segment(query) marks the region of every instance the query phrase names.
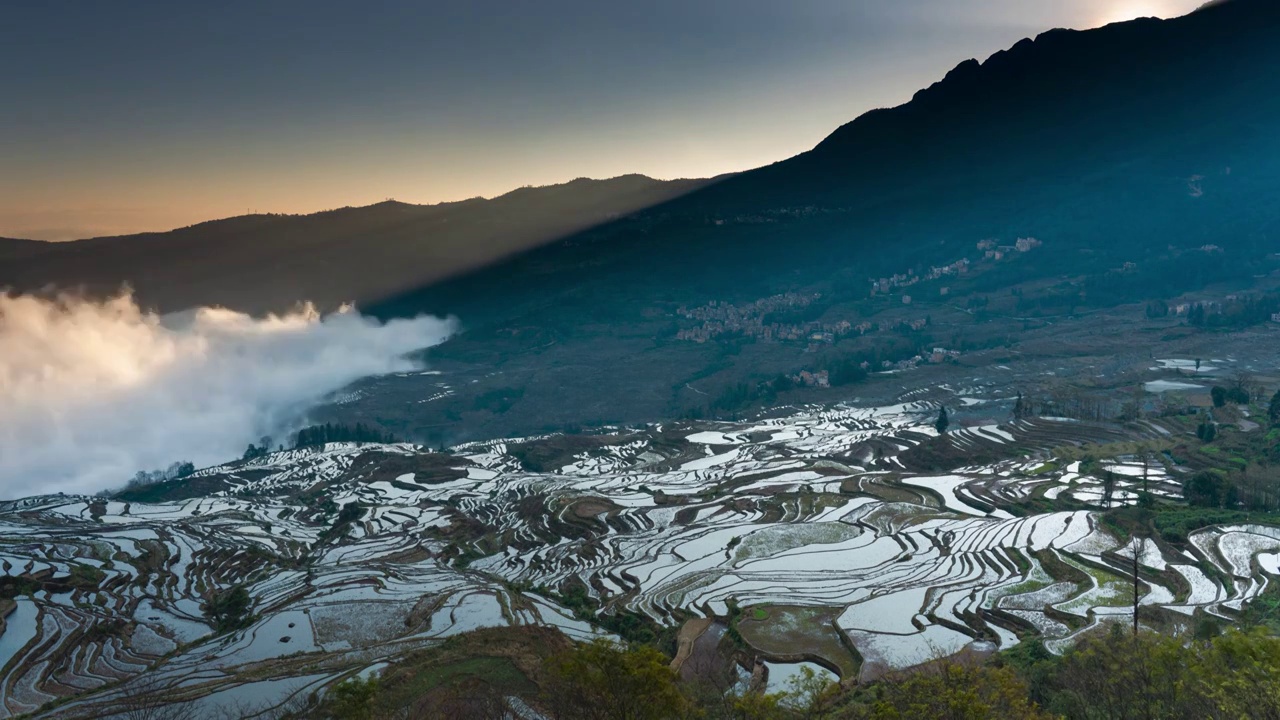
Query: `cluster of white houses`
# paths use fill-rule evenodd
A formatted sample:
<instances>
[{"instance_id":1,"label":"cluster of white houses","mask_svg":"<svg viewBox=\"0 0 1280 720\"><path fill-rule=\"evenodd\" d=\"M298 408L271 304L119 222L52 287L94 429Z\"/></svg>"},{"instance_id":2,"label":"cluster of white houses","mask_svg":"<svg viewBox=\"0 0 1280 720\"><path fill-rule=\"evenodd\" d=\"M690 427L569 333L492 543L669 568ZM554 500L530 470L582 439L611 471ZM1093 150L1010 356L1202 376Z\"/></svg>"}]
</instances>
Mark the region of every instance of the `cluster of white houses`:
<instances>
[{"instance_id":1,"label":"cluster of white houses","mask_svg":"<svg viewBox=\"0 0 1280 720\"><path fill-rule=\"evenodd\" d=\"M920 276L912 269L904 273L895 274L891 276L871 279L871 295L886 294L897 288L908 287L917 283L947 277L967 274L972 266L969 258L962 258L954 262L940 266L933 266ZM983 253L982 259L998 261L1013 253L1025 253L1042 246L1043 242L1033 237L1017 238L1013 245L1000 245L997 239L985 239L977 242L977 249Z\"/></svg>"}]
</instances>

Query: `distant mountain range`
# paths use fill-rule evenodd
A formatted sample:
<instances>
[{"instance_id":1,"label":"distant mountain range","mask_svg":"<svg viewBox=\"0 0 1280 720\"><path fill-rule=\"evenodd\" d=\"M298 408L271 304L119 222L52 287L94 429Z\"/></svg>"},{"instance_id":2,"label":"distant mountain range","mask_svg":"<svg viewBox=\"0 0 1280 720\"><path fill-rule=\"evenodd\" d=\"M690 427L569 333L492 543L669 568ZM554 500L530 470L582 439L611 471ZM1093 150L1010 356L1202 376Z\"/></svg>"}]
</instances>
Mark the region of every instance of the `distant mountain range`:
<instances>
[{"instance_id":1,"label":"distant mountain range","mask_svg":"<svg viewBox=\"0 0 1280 720\"><path fill-rule=\"evenodd\" d=\"M0 259L9 259L21 257L41 252L49 248L49 243L31 240L7 238L0 237Z\"/></svg>"},{"instance_id":2,"label":"distant mountain range","mask_svg":"<svg viewBox=\"0 0 1280 720\"><path fill-rule=\"evenodd\" d=\"M969 59L901 107L869 112L835 131L811 152L724 180L663 183L637 176L520 190L498 198L424 207L393 203L301 216L246 216L164 233L80 241L33 253L1 245L0 286L82 285L99 292L129 281L145 301L170 309L209 302L255 310L281 308L303 298L327 304L355 299L385 316L427 311L460 314L474 327L528 321L626 320L658 301L686 302L755 297L800 286L865 296L868 279L951 260L980 240L1035 236L1045 243L1035 265L1020 268L1021 275L1092 278L1091 297L1130 300L1176 293L1230 276L1248 277L1274 249L1280 203L1280 4L1269 0L1228 0L1172 20L1143 19L1086 31L1052 30L979 62ZM1220 259L1193 263L1180 259L1179 251L1211 244L1225 249ZM1120 295L1104 274L1129 262L1137 268Z\"/></svg>"},{"instance_id":3,"label":"distant mountain range","mask_svg":"<svg viewBox=\"0 0 1280 720\"><path fill-rule=\"evenodd\" d=\"M83 289L94 295L113 293L126 283L135 289L142 302L168 310L213 303L253 311L280 310L306 299L328 308L344 302L373 300L394 292L435 282L654 205L709 184L708 180L660 181L636 174L604 180L578 179L561 185L522 188L492 199L481 198L433 205L415 205L391 201L306 215L251 215L213 221L171 231L53 243L0 238L0 285L31 291L48 285Z\"/></svg>"}]
</instances>

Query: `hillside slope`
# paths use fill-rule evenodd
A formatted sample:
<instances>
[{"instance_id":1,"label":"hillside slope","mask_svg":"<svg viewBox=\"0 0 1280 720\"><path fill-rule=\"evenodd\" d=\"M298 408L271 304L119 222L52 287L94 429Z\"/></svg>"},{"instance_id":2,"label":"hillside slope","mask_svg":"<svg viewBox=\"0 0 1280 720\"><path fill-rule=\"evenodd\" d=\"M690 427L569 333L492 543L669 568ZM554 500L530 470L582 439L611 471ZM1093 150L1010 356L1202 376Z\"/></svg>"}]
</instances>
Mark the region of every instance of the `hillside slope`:
<instances>
[{"instance_id":1,"label":"hillside slope","mask_svg":"<svg viewBox=\"0 0 1280 720\"><path fill-rule=\"evenodd\" d=\"M946 349L961 353L959 362L1010 366L1014 358L1052 356L1053 364L1012 364L1030 389L1038 377L1094 377L1099 362L1120 377L1127 366L1106 360L1130 354L1219 352L1206 346L1250 348L1244 339L1199 340L1185 316L1158 313L1204 300L1219 310L1229 298L1244 297L1222 321L1239 329L1267 320L1277 306L1280 145L1280 4L1258 0L1231 0L1180 19L1135 21L1088 31L1050 31L981 62L967 61L902 107L872 112L839 129L811 151L517 256L493 266L365 308L383 318L427 312L459 316L465 332L429 352L432 366L451 375L447 397L402 408L404 398L446 390L408 379L365 383L361 402L334 410L334 417L386 421L405 436L457 440L685 416L728 416L763 404L837 399L900 388L901 380L861 383L849 368L883 369ZM803 370L830 373L843 387L778 392ZM915 382L949 383L948 365L932 365ZM1026 253L1015 249L1018 238L1036 238Z\"/></svg>"},{"instance_id":2,"label":"hillside slope","mask_svg":"<svg viewBox=\"0 0 1280 720\"><path fill-rule=\"evenodd\" d=\"M1270 238L1280 212L1273 202L1280 182L1280 42L1280 5L1263 0L1232 0L1174 20L1144 19L1087 31L1052 30L981 62L969 60L900 107L868 113L837 130L809 153L728 179L632 218L596 228L457 281L421 290L379 308L385 315L430 310L459 312L474 322L509 321L522 313L609 308L615 321L657 300L743 299L816 283L832 288L943 261L988 236L1006 243L1030 234L1046 242L1039 273L1098 272L1133 261L1147 274L1130 284L1134 297L1164 293L1221 277L1217 262L1193 267L1170 261L1166 250L1216 244L1226 249L1228 271L1248 278L1258 257L1271 251Z\"/></svg>"},{"instance_id":3,"label":"hillside slope","mask_svg":"<svg viewBox=\"0 0 1280 720\"><path fill-rule=\"evenodd\" d=\"M328 308L347 301L369 301L399 290L436 281L664 201L704 185L702 180L657 181L637 174L605 180L578 179L561 185L519 189L498 197L424 206L393 202L299 216L251 215L209 222L168 232L92 239L58 244L36 243L44 252L25 252L28 246L0 244L0 257L15 259L0 266L0 285L29 291L50 284L62 287L83 287L94 294L111 293L127 282L143 302L169 311L204 304L219 304L252 311L281 310L307 299Z\"/></svg>"}]
</instances>

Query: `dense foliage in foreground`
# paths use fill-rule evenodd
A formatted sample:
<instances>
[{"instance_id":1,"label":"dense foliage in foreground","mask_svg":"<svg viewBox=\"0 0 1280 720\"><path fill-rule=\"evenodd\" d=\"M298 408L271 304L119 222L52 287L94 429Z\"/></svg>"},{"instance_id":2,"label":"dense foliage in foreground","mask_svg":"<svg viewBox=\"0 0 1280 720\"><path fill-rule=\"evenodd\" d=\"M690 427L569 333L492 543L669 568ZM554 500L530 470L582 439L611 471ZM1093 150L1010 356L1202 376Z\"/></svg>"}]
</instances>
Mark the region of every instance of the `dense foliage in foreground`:
<instances>
[{"instance_id":1,"label":"dense foliage in foreground","mask_svg":"<svg viewBox=\"0 0 1280 720\"><path fill-rule=\"evenodd\" d=\"M682 678L669 668L668 658L649 646L624 647L604 640L572 646L553 653L527 677L513 682L503 673L457 671L455 665L415 671L439 679L412 698L385 690L378 681L350 681L337 689L317 715L335 718L509 718L508 698L517 693L553 720L660 720L682 718L750 720L943 718L951 720L1067 718L1073 720L1156 718L1280 718L1280 639L1261 629L1228 632L1211 638L1175 637L1148 632L1133 635L1119 625L1085 640L1061 658L1050 654L1033 640L984 662L970 658L943 660L864 685L840 686L805 673L784 692L768 693L718 683L710 678Z\"/></svg>"}]
</instances>

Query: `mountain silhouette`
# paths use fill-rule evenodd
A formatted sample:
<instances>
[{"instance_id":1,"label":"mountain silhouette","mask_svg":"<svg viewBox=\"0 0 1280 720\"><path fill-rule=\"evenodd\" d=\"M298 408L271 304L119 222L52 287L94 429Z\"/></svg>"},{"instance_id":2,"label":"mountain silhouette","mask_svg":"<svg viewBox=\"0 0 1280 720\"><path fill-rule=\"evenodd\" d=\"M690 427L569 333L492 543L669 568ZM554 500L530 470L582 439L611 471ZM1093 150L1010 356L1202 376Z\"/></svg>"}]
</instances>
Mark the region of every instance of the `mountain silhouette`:
<instances>
[{"instance_id":1,"label":"mountain silhouette","mask_svg":"<svg viewBox=\"0 0 1280 720\"><path fill-rule=\"evenodd\" d=\"M23 257L41 252L48 248L48 244L43 242L22 239L6 238L0 237L0 259L10 259Z\"/></svg>"},{"instance_id":2,"label":"mountain silhouette","mask_svg":"<svg viewBox=\"0 0 1280 720\"><path fill-rule=\"evenodd\" d=\"M1132 262L1149 273L1129 285L1130 299L1199 286L1232 273L1246 278L1270 252L1280 208L1274 202L1280 186L1280 6L1268 0L1227 0L1174 20L1142 19L1084 31L1052 30L979 61L968 60L899 107L872 111L839 128L809 152L708 186L625 220L592 229L464 277L398 296L376 307L381 315L423 311L456 312L478 324L575 311L617 323L656 300L744 299L813 283L838 291L856 283L863 293L868 278L947 261L982 238L1040 237L1046 248L1023 273L1087 275ZM1225 260L1179 263L1168 249L1223 246Z\"/></svg>"},{"instance_id":3,"label":"mountain silhouette","mask_svg":"<svg viewBox=\"0 0 1280 720\"><path fill-rule=\"evenodd\" d=\"M515 253L643 209L705 185L705 180L658 181L636 174L605 180L580 179L554 186L521 188L492 199L479 198L435 205L415 205L392 201L305 215L250 215L203 223L171 231L53 243L0 239L0 286L32 291L49 285L83 290L92 296L110 294L129 284L143 303L169 311L200 305L221 305L257 312L286 309L305 299L329 308L348 301L365 301L471 270Z\"/></svg>"}]
</instances>

